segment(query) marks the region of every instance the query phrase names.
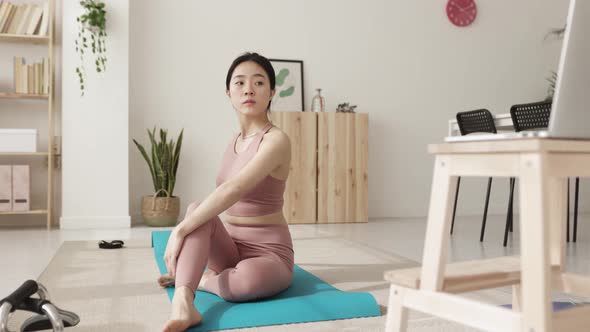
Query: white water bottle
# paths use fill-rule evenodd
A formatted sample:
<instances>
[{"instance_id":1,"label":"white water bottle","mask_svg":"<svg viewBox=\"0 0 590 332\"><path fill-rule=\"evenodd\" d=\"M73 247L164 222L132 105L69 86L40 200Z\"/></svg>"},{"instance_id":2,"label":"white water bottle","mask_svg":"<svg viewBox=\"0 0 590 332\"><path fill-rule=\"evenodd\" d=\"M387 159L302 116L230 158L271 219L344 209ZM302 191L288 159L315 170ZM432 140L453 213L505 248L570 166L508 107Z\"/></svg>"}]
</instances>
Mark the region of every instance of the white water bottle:
<instances>
[{"instance_id":1,"label":"white water bottle","mask_svg":"<svg viewBox=\"0 0 590 332\"><path fill-rule=\"evenodd\" d=\"M325 101L323 97L321 95L321 89L316 89L317 93L313 98L312 101L311 111L314 112L324 112L325 108Z\"/></svg>"}]
</instances>

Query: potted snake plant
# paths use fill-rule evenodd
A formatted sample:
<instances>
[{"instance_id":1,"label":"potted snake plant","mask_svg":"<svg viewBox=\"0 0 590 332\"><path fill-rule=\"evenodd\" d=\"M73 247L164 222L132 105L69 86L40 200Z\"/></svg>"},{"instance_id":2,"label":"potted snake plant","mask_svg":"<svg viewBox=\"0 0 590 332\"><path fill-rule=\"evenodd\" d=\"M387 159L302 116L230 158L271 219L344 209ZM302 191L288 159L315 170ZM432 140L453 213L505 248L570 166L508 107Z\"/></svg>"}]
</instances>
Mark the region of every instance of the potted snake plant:
<instances>
[{"instance_id":1,"label":"potted snake plant","mask_svg":"<svg viewBox=\"0 0 590 332\"><path fill-rule=\"evenodd\" d=\"M133 141L146 161L150 171L154 188L154 194L142 197L142 202L141 206L142 216L146 224L157 227L168 226L174 226L177 222L180 210L180 198L173 195L178 167L183 135L183 129L175 142L173 139L167 140L167 130L159 129L159 141L156 135L156 129L154 126L153 130L147 130L151 145L150 155L140 143L133 139Z\"/></svg>"}]
</instances>

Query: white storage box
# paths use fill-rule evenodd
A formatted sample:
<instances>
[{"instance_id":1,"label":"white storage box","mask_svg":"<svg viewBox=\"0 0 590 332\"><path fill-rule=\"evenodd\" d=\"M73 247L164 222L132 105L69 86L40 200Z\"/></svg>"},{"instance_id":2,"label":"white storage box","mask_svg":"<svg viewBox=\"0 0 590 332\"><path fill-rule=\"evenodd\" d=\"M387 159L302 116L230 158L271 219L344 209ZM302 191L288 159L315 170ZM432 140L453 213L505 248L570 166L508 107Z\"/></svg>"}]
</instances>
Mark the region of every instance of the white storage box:
<instances>
[{"instance_id":1,"label":"white storage box","mask_svg":"<svg viewBox=\"0 0 590 332\"><path fill-rule=\"evenodd\" d=\"M37 152L37 129L0 129L0 152Z\"/></svg>"}]
</instances>

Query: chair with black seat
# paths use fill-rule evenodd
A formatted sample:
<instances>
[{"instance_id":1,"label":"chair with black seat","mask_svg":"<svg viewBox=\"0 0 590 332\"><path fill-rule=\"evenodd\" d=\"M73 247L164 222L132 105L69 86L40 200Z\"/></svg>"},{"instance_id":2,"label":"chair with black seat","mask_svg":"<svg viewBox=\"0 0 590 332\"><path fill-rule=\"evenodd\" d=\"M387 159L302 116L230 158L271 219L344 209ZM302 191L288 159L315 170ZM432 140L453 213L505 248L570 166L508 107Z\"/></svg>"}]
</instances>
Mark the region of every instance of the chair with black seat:
<instances>
[{"instance_id":1,"label":"chair with black seat","mask_svg":"<svg viewBox=\"0 0 590 332\"><path fill-rule=\"evenodd\" d=\"M460 133L462 136L474 133L491 133L496 134L497 132L492 114L486 109L479 109L477 110L456 113L456 118ZM481 229L480 236L480 242L484 240L485 229L492 181L492 177L489 177L488 182L485 203ZM458 177L454 203L450 233L452 234L454 229L454 224L461 177Z\"/></svg>"},{"instance_id":2,"label":"chair with black seat","mask_svg":"<svg viewBox=\"0 0 590 332\"><path fill-rule=\"evenodd\" d=\"M543 102L538 102L523 104L513 105L510 111L514 129L517 132L528 130L538 130L548 128L552 103L551 101L541 101ZM575 184L574 222L573 229L573 242L577 242L577 227L578 207L579 185L579 177L576 177ZM567 241L570 241L570 234L569 230L570 226L569 219L569 178L568 180L568 195L567 199L568 203L567 208ZM511 187L511 197L513 190L513 184Z\"/></svg>"}]
</instances>

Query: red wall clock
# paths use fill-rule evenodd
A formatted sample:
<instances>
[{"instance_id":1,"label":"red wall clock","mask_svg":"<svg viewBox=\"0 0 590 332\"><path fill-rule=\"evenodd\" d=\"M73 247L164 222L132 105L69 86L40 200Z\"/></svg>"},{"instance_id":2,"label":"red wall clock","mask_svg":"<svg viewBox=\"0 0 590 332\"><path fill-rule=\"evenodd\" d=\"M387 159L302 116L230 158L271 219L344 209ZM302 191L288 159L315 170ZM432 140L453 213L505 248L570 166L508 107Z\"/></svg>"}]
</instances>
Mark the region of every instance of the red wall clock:
<instances>
[{"instance_id":1,"label":"red wall clock","mask_svg":"<svg viewBox=\"0 0 590 332\"><path fill-rule=\"evenodd\" d=\"M453 24L460 27L464 27L470 25L475 19L477 15L477 7L474 0L449 0L446 7L446 12L449 19Z\"/></svg>"}]
</instances>

